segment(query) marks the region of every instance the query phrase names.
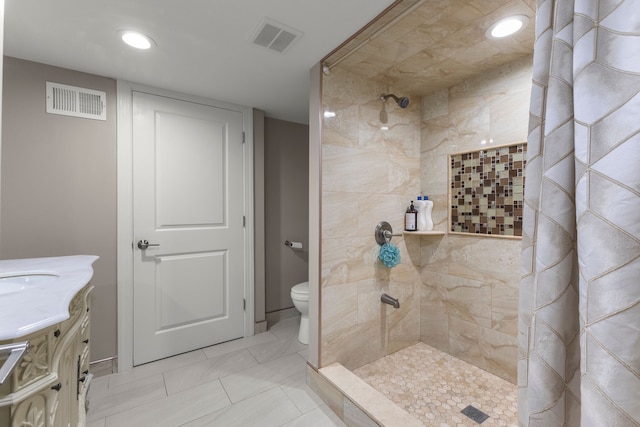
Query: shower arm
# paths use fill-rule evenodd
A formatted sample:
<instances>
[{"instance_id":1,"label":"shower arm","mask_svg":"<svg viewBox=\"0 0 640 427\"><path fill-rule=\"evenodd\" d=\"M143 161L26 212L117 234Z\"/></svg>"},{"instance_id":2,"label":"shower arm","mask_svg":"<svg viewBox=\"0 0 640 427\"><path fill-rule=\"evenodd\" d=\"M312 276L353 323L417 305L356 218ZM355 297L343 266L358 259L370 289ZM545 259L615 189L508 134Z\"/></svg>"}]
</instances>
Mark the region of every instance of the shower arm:
<instances>
[{"instance_id":1,"label":"shower arm","mask_svg":"<svg viewBox=\"0 0 640 427\"><path fill-rule=\"evenodd\" d=\"M390 97L394 99L398 106L403 109L408 107L410 102L410 101L408 97L399 97L394 94L382 94L381 96L381 100L382 100L384 104L388 98Z\"/></svg>"},{"instance_id":2,"label":"shower arm","mask_svg":"<svg viewBox=\"0 0 640 427\"><path fill-rule=\"evenodd\" d=\"M393 94L383 94L381 97L382 101L385 102L389 97L393 98L398 104L400 102L400 98L397 96Z\"/></svg>"}]
</instances>

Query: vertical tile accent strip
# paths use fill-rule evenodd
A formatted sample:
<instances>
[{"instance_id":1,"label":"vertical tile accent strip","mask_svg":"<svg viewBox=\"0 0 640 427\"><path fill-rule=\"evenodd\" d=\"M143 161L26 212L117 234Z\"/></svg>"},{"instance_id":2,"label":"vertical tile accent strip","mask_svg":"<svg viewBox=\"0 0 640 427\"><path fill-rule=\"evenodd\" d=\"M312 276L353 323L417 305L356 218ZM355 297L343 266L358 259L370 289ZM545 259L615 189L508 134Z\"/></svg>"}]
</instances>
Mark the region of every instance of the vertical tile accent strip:
<instances>
[{"instance_id":1,"label":"vertical tile accent strip","mask_svg":"<svg viewBox=\"0 0 640 427\"><path fill-rule=\"evenodd\" d=\"M451 224L450 231L464 233L505 236L522 236L523 209L526 157L526 142L512 145L450 155L450 186L451 190L450 211Z\"/></svg>"}]
</instances>

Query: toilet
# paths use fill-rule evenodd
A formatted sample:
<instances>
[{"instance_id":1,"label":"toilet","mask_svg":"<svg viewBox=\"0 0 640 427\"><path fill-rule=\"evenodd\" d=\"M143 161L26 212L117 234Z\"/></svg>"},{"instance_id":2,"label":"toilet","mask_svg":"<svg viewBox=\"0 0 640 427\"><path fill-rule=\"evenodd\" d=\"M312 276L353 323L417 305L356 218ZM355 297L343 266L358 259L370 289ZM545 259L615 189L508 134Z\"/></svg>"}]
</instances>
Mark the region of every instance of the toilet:
<instances>
[{"instance_id":1,"label":"toilet","mask_svg":"<svg viewBox=\"0 0 640 427\"><path fill-rule=\"evenodd\" d=\"M308 302L309 298L309 288L308 281L299 283L292 287L290 295L296 309L301 313L300 328L298 336L298 341L303 344L308 344L309 328L309 321L308 317L309 311L309 306Z\"/></svg>"}]
</instances>

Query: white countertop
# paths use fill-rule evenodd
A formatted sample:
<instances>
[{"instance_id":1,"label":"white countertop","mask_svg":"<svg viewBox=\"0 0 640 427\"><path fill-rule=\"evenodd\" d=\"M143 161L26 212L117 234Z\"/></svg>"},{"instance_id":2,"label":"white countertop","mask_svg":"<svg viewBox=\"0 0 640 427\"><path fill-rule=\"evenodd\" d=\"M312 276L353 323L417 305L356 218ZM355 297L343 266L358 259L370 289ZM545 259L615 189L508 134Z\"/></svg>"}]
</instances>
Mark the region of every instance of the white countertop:
<instances>
[{"instance_id":1,"label":"white countertop","mask_svg":"<svg viewBox=\"0 0 640 427\"><path fill-rule=\"evenodd\" d=\"M16 339L68 319L70 315L68 311L69 305L74 295L84 287L91 279L93 275L92 263L99 257L87 255L9 260L0 260L0 340ZM53 275L58 277L46 277L42 284L38 281L28 284L18 290L2 293L3 280L10 281L9 277L26 275Z\"/></svg>"}]
</instances>

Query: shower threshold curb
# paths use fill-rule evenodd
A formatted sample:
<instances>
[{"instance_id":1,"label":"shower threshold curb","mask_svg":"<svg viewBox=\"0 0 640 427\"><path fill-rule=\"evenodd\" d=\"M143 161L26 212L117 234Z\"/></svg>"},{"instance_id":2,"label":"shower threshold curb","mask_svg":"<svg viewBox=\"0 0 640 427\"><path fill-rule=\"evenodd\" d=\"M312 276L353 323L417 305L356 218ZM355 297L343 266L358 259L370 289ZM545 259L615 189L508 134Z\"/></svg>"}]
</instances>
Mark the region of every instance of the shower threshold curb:
<instances>
[{"instance_id":1,"label":"shower threshold curb","mask_svg":"<svg viewBox=\"0 0 640 427\"><path fill-rule=\"evenodd\" d=\"M381 426L386 427L424 427L422 423L353 373L339 363L335 363L319 369L319 374L323 377L343 395L360 409L375 422Z\"/></svg>"}]
</instances>

